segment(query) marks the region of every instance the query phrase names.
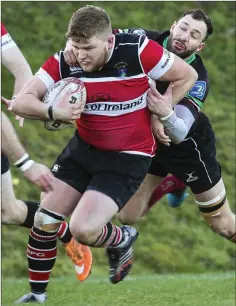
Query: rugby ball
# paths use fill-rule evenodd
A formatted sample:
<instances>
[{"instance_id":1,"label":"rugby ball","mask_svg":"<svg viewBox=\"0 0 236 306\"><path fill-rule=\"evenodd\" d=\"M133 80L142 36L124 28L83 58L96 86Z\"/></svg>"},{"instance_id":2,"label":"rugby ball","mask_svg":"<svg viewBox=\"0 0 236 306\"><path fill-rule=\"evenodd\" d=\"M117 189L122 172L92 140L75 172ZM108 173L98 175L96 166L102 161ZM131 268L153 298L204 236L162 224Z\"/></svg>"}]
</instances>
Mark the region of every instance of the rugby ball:
<instances>
[{"instance_id":1,"label":"rugby ball","mask_svg":"<svg viewBox=\"0 0 236 306\"><path fill-rule=\"evenodd\" d=\"M84 105L85 105L86 101L86 89L84 84L79 78L70 77L61 80L54 84L47 92L41 101L51 106L58 108L66 108L70 104L74 104L78 103ZM44 120L43 123L45 129L52 131L57 131L62 130L68 127L73 126L73 122L65 122L57 120Z\"/></svg>"}]
</instances>

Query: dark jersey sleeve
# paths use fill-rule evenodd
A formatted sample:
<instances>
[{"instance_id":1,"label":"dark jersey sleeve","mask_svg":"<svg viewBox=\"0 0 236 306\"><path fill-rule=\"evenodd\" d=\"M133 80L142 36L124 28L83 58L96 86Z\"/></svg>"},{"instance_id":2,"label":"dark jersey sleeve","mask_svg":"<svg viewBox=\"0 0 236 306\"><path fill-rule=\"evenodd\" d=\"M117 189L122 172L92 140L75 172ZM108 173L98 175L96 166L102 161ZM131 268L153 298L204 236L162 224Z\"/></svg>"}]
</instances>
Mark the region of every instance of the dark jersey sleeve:
<instances>
[{"instance_id":1,"label":"dark jersey sleeve","mask_svg":"<svg viewBox=\"0 0 236 306\"><path fill-rule=\"evenodd\" d=\"M182 105L189 109L196 120L198 117L198 113L201 109L207 97L209 90L209 84L207 71L200 57L197 54L195 59L190 65L197 71L198 75L198 79L192 88L182 100L178 102L179 106L180 104Z\"/></svg>"},{"instance_id":2,"label":"dark jersey sleeve","mask_svg":"<svg viewBox=\"0 0 236 306\"><path fill-rule=\"evenodd\" d=\"M198 75L198 79L192 88L188 93L186 96L186 99L192 102L198 110L199 111L200 111L207 97L209 90L209 83L207 71L201 59L197 54L195 61L190 65L197 71Z\"/></svg>"},{"instance_id":3,"label":"dark jersey sleeve","mask_svg":"<svg viewBox=\"0 0 236 306\"><path fill-rule=\"evenodd\" d=\"M140 28L131 28L127 29L113 29L113 34L122 33L130 33L142 35L146 35L149 39L156 41L157 41L158 37L159 37L160 33L156 31L152 31Z\"/></svg>"}]
</instances>

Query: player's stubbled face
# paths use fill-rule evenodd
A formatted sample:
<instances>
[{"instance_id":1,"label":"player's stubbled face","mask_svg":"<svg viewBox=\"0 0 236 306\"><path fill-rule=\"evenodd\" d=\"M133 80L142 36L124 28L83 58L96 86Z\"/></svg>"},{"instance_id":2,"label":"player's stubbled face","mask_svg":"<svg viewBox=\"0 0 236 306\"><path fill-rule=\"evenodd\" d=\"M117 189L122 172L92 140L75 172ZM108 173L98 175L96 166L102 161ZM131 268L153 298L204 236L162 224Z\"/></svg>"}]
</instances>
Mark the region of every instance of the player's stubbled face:
<instances>
[{"instance_id":1,"label":"player's stubbled face","mask_svg":"<svg viewBox=\"0 0 236 306\"><path fill-rule=\"evenodd\" d=\"M90 72L100 70L104 65L107 62L109 54L108 49L108 42L107 42L94 36L90 39L87 39L79 42L75 42L72 38L72 43L73 51L77 59L79 66L86 72Z\"/></svg>"},{"instance_id":2,"label":"player's stubbled face","mask_svg":"<svg viewBox=\"0 0 236 306\"><path fill-rule=\"evenodd\" d=\"M207 27L204 21L195 20L190 15L186 15L177 22L173 24L170 30L170 34L167 45L167 49L182 58L186 58L190 56L193 52L199 51L198 49L201 45L202 42L206 36L207 31Z\"/></svg>"}]
</instances>

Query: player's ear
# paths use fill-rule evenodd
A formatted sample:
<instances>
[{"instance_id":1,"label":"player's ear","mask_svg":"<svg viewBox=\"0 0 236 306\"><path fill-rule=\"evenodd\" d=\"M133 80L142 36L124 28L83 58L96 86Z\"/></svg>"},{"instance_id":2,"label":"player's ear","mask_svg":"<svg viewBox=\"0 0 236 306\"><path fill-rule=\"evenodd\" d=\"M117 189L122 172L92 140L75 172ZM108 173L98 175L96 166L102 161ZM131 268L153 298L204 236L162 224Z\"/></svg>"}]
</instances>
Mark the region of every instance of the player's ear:
<instances>
[{"instance_id":1,"label":"player's ear","mask_svg":"<svg viewBox=\"0 0 236 306\"><path fill-rule=\"evenodd\" d=\"M196 52L198 52L202 50L205 46L205 43L201 43L196 50Z\"/></svg>"},{"instance_id":2,"label":"player's ear","mask_svg":"<svg viewBox=\"0 0 236 306\"><path fill-rule=\"evenodd\" d=\"M108 49L112 49L114 43L114 39L115 37L113 34L109 36L108 39Z\"/></svg>"},{"instance_id":3,"label":"player's ear","mask_svg":"<svg viewBox=\"0 0 236 306\"><path fill-rule=\"evenodd\" d=\"M174 28L175 28L175 27L177 23L176 20L172 25L170 29L170 33L172 33Z\"/></svg>"}]
</instances>

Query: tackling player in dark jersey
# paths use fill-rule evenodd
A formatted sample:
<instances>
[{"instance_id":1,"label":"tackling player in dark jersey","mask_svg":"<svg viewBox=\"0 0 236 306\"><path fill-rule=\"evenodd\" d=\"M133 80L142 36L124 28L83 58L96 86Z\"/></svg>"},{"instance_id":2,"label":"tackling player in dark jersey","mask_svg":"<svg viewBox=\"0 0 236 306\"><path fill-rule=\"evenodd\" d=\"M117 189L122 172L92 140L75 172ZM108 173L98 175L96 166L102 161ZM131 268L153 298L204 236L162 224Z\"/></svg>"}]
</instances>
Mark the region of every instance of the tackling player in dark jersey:
<instances>
[{"instance_id":1,"label":"tackling player in dark jersey","mask_svg":"<svg viewBox=\"0 0 236 306\"><path fill-rule=\"evenodd\" d=\"M177 179L183 182L190 187L193 193L197 204L202 215L214 231L235 243L236 242L235 223L235 214L232 213L227 199L224 185L221 175L221 168L216 159L216 148L214 132L207 116L200 112L209 90L209 85L207 73L201 58L196 52L202 50L205 45L205 41L213 31L210 19L202 10L198 9L185 12L179 20L172 25L171 30L161 33L139 29L127 29L128 32L145 32L148 37L158 42L166 48L184 59L188 63L198 71L198 80L194 86L185 97L175 107L169 118L159 120L160 116L157 109L150 109L158 116L155 117L156 125L154 128L154 133L157 138L162 139L164 130L172 141L167 147L165 144L169 144L166 140L159 147L143 184L135 195L120 213L120 220L126 224L137 222L140 216L148 210L154 204L157 199L155 195L150 198L158 183L169 173L173 174ZM155 82L158 93L154 88L149 96L150 100L160 99L160 93L164 93L168 85L164 86L159 82ZM168 186L171 180L166 179L164 187L172 191L174 186ZM143 204L139 212L137 209L137 200Z\"/></svg>"}]
</instances>

